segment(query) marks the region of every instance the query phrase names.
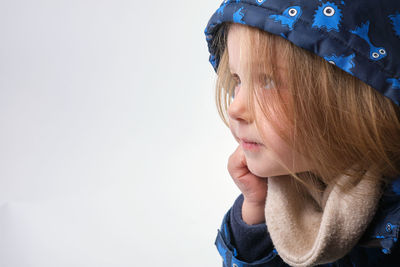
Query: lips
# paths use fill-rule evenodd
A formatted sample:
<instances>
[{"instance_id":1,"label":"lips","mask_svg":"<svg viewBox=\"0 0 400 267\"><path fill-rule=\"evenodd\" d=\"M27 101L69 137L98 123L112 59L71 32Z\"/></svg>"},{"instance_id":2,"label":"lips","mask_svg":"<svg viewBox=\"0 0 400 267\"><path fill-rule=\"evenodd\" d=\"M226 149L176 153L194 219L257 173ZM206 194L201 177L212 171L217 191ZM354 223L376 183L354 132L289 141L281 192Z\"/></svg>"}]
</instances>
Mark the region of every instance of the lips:
<instances>
[{"instance_id":1,"label":"lips","mask_svg":"<svg viewBox=\"0 0 400 267\"><path fill-rule=\"evenodd\" d=\"M240 139L240 143L243 149L248 151L257 152L261 149L262 145L263 144L253 141L255 140L247 139Z\"/></svg>"},{"instance_id":2,"label":"lips","mask_svg":"<svg viewBox=\"0 0 400 267\"><path fill-rule=\"evenodd\" d=\"M257 141L245 138L239 138L241 141L242 142L251 144L262 145L262 143L258 142Z\"/></svg>"},{"instance_id":3,"label":"lips","mask_svg":"<svg viewBox=\"0 0 400 267\"><path fill-rule=\"evenodd\" d=\"M231 130L231 132L238 143L243 144L261 145L263 145L263 144L254 138L244 137L239 137L241 136L240 134L236 134L236 130L235 132L230 126Z\"/></svg>"}]
</instances>

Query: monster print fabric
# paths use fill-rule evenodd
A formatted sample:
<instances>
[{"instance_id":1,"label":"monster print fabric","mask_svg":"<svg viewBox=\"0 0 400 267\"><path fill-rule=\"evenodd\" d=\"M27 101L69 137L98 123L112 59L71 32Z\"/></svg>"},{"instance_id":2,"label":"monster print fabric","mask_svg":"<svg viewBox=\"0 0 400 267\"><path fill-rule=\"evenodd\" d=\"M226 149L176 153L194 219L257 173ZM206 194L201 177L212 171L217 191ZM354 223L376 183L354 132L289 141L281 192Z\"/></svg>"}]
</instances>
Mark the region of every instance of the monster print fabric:
<instances>
[{"instance_id":1,"label":"monster print fabric","mask_svg":"<svg viewBox=\"0 0 400 267\"><path fill-rule=\"evenodd\" d=\"M234 22L256 27L273 34L279 35L298 46L310 51L316 54L345 71L363 81L399 105L400 103L400 1L386 0L379 1L375 0L352 1L348 0L331 0L327 1L321 0L224 0L218 10L213 15L204 30L210 54L209 60L216 72L220 58L217 48L213 46L213 36L222 22ZM309 38L300 38L305 35Z\"/></svg>"}]
</instances>

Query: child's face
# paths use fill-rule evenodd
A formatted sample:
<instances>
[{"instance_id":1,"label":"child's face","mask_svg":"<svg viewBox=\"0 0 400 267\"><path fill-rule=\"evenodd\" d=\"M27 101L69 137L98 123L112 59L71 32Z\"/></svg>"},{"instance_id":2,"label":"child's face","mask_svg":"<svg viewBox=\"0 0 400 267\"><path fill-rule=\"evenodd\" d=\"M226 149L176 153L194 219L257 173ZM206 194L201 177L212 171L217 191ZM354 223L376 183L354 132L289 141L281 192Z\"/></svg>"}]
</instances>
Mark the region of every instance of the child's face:
<instances>
[{"instance_id":1,"label":"child's face","mask_svg":"<svg viewBox=\"0 0 400 267\"><path fill-rule=\"evenodd\" d=\"M235 96L228 109L229 123L232 134L242 147L244 152L249 170L256 175L262 177L285 175L289 174L287 170L276 160L273 151L278 154L283 163L293 172L297 173L309 170L305 160L291 149L279 136L265 117L257 101L253 101L255 105L254 109L256 118L260 125L262 133L258 132L254 119L251 115L247 105L247 95L249 91L244 78L246 74L242 63L240 59L239 37L244 28L234 25L230 29L227 42L229 57L229 62L231 73L239 79L241 83L237 87L235 91ZM273 93L274 88L270 88L265 94ZM259 143L256 145L250 145L245 141ZM263 144L261 133L267 140Z\"/></svg>"}]
</instances>

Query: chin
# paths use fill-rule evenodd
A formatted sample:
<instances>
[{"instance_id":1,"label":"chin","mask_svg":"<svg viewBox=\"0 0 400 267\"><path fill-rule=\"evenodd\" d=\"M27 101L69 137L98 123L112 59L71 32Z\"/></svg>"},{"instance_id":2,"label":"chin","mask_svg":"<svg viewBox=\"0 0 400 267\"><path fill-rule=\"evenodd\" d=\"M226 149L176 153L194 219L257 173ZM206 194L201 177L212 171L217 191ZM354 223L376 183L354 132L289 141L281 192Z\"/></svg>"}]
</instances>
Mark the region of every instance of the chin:
<instances>
[{"instance_id":1,"label":"chin","mask_svg":"<svg viewBox=\"0 0 400 267\"><path fill-rule=\"evenodd\" d=\"M249 163L248 167L249 171L253 174L259 177L264 177L266 178L272 176L277 176L286 175L290 174L285 170L280 168L270 168L266 169L264 165L264 169L263 166L251 166Z\"/></svg>"}]
</instances>

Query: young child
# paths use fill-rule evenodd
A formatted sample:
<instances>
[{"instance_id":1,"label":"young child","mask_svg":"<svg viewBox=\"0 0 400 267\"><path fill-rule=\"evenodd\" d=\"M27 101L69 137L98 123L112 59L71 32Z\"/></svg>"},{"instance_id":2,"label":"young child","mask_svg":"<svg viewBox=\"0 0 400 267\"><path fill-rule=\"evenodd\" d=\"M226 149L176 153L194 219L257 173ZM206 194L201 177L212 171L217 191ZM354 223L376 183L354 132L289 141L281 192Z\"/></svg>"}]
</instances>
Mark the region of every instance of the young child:
<instances>
[{"instance_id":1,"label":"young child","mask_svg":"<svg viewBox=\"0 0 400 267\"><path fill-rule=\"evenodd\" d=\"M225 0L211 18L205 30L210 56L209 60L217 73L216 100L219 113L239 145L228 161L228 171L242 193L225 215L215 243L226 266L400 266L400 251L398 241L400 219L400 2L386 0Z\"/></svg>"}]
</instances>

